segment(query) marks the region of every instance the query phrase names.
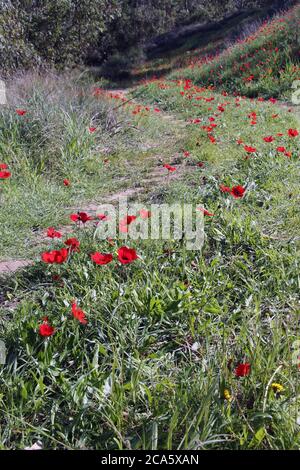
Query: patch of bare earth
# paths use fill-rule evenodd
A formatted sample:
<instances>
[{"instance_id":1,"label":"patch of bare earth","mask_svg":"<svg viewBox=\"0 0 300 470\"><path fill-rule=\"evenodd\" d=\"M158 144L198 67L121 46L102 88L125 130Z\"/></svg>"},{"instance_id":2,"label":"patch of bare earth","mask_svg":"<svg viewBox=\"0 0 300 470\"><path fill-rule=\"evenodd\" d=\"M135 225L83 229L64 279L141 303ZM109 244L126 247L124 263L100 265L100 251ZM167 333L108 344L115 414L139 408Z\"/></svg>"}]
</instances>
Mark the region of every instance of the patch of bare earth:
<instances>
[{"instance_id":1,"label":"patch of bare earth","mask_svg":"<svg viewBox=\"0 0 300 470\"><path fill-rule=\"evenodd\" d=\"M0 275L3 274L9 274L33 264L33 260L9 260L5 261L1 261L0 264Z\"/></svg>"}]
</instances>

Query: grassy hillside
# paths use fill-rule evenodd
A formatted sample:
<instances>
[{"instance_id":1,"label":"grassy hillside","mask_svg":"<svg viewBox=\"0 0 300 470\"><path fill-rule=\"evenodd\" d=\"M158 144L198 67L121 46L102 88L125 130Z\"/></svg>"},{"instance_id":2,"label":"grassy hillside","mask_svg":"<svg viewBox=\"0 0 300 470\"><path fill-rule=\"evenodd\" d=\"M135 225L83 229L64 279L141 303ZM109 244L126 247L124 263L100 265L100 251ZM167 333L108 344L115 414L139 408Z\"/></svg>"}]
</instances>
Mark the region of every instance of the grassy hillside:
<instances>
[{"instance_id":1,"label":"grassy hillside","mask_svg":"<svg viewBox=\"0 0 300 470\"><path fill-rule=\"evenodd\" d=\"M10 276L3 276L0 300L0 338L6 341L7 361L0 369L0 446L4 449L21 449L39 440L46 449L298 449L300 444L299 415L299 365L297 348L300 306L299 301L300 150L297 108L268 97L286 94L288 79L275 71L283 67L272 59L275 87L266 84L265 73L271 50L265 46L272 36L272 49L278 47L281 60L287 50L291 59L294 36L286 30L285 21L297 21L298 10L292 10L284 17L264 26L253 38L236 45L219 57L178 70L170 76L151 80L125 93L103 90L99 84L86 83L83 77L22 77L10 84L10 105L1 111L0 122L5 134L1 150L1 171L12 175L0 178L2 259L27 258L34 264ZM131 199L140 202L144 212L129 213L137 217L128 228L137 224L154 203L191 203L205 214L205 243L202 251L187 251L185 240L131 240L96 240L97 204L130 189ZM246 72L232 68L242 49L251 63L247 74L253 73L261 61L261 73L246 86L243 79ZM49 251L63 249L64 263L49 263ZM122 248L126 244L138 254L124 265ZM69 220L79 210L93 218L84 224ZM212 83L210 70L221 70L225 81ZM62 233L60 239L45 236L49 226ZM105 255L106 265L95 264L95 253ZM64 243L73 237L73 248ZM260 91L264 96L250 97ZM282 35L291 35L285 43Z\"/></svg>"},{"instance_id":2,"label":"grassy hillside","mask_svg":"<svg viewBox=\"0 0 300 470\"><path fill-rule=\"evenodd\" d=\"M248 96L261 96L272 97L283 96L290 92L293 81L300 78L299 61L299 34L300 8L298 4L283 16L279 16L270 22L266 22L254 33L230 47L225 51L216 56L200 57L199 61L193 60L187 67L174 73L171 78L183 77L192 80L196 84L217 86L231 93L237 93Z\"/></svg>"}]
</instances>

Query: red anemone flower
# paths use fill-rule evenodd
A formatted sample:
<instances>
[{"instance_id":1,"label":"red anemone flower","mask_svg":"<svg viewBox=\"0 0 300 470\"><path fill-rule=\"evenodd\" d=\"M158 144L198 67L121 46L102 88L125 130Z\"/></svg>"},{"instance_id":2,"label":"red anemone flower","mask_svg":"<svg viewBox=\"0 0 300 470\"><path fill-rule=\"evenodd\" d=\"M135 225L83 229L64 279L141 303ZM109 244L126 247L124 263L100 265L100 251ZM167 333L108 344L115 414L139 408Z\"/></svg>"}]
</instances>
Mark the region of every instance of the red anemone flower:
<instances>
[{"instance_id":1,"label":"red anemone flower","mask_svg":"<svg viewBox=\"0 0 300 470\"><path fill-rule=\"evenodd\" d=\"M176 168L169 165L170 164L165 164L164 167L165 168L170 172L172 172L176 171Z\"/></svg>"},{"instance_id":2,"label":"red anemone flower","mask_svg":"<svg viewBox=\"0 0 300 470\"><path fill-rule=\"evenodd\" d=\"M132 222L136 220L137 217L133 215L127 215L121 220L119 224L119 228L122 233L127 233L128 231L128 227Z\"/></svg>"},{"instance_id":3,"label":"red anemone flower","mask_svg":"<svg viewBox=\"0 0 300 470\"><path fill-rule=\"evenodd\" d=\"M46 252L42 253L41 258L45 263L52 264L60 264L65 263L68 257L68 250L65 248L63 248L59 250L55 250L48 252Z\"/></svg>"},{"instance_id":4,"label":"red anemone flower","mask_svg":"<svg viewBox=\"0 0 300 470\"><path fill-rule=\"evenodd\" d=\"M10 177L11 175L12 174L8 171L4 170L5 171L0 171L0 179L6 179Z\"/></svg>"},{"instance_id":5,"label":"red anemone flower","mask_svg":"<svg viewBox=\"0 0 300 470\"><path fill-rule=\"evenodd\" d=\"M104 221L108 220L108 219L107 215L103 214L97 214L97 218L101 221Z\"/></svg>"},{"instance_id":6,"label":"red anemone flower","mask_svg":"<svg viewBox=\"0 0 300 470\"><path fill-rule=\"evenodd\" d=\"M120 222L121 225L129 225L134 221L135 221L137 217L133 215L128 215L124 217Z\"/></svg>"},{"instance_id":7,"label":"red anemone flower","mask_svg":"<svg viewBox=\"0 0 300 470\"><path fill-rule=\"evenodd\" d=\"M39 327L39 334L44 337L49 337L53 335L55 331L55 328L50 325L46 316L43 320L43 322Z\"/></svg>"},{"instance_id":8,"label":"red anemone flower","mask_svg":"<svg viewBox=\"0 0 300 470\"><path fill-rule=\"evenodd\" d=\"M196 209L200 211L205 215L203 216L213 217L214 215L214 214L209 212L209 211L204 208L198 208Z\"/></svg>"},{"instance_id":9,"label":"red anemone flower","mask_svg":"<svg viewBox=\"0 0 300 470\"><path fill-rule=\"evenodd\" d=\"M245 145L244 148L247 153L254 153L256 152L256 148L253 148L255 147Z\"/></svg>"},{"instance_id":10,"label":"red anemone flower","mask_svg":"<svg viewBox=\"0 0 300 470\"><path fill-rule=\"evenodd\" d=\"M94 133L97 129L96 127L89 127L89 131L90 133Z\"/></svg>"},{"instance_id":11,"label":"red anemone flower","mask_svg":"<svg viewBox=\"0 0 300 470\"><path fill-rule=\"evenodd\" d=\"M7 164L3 163L0 164L0 169L3 170L9 169L8 168Z\"/></svg>"},{"instance_id":12,"label":"red anemone flower","mask_svg":"<svg viewBox=\"0 0 300 470\"><path fill-rule=\"evenodd\" d=\"M61 238L61 236L62 236L60 232L56 231L53 227L49 227L47 230L47 237L52 238Z\"/></svg>"},{"instance_id":13,"label":"red anemone flower","mask_svg":"<svg viewBox=\"0 0 300 470\"><path fill-rule=\"evenodd\" d=\"M245 188L239 185L238 186L234 186L231 190L231 195L235 198L241 198L243 197L246 190L245 189Z\"/></svg>"},{"instance_id":14,"label":"red anemone flower","mask_svg":"<svg viewBox=\"0 0 300 470\"><path fill-rule=\"evenodd\" d=\"M100 265L105 265L109 263L113 260L113 255L111 254L106 254L98 252L94 252L96 253L91 254L91 258L94 263Z\"/></svg>"},{"instance_id":15,"label":"red anemone flower","mask_svg":"<svg viewBox=\"0 0 300 470\"><path fill-rule=\"evenodd\" d=\"M79 308L77 306L76 302L73 302L72 305L72 313L75 319L76 318L80 323L85 324L89 323L88 322L86 318L85 313Z\"/></svg>"},{"instance_id":16,"label":"red anemone flower","mask_svg":"<svg viewBox=\"0 0 300 470\"><path fill-rule=\"evenodd\" d=\"M129 264L131 263L138 258L135 249L131 249L125 246L122 247L118 249L118 260L123 264Z\"/></svg>"},{"instance_id":17,"label":"red anemone flower","mask_svg":"<svg viewBox=\"0 0 300 470\"><path fill-rule=\"evenodd\" d=\"M150 213L152 212L145 209L141 209L140 211L140 215L142 219L146 219L151 217L152 214Z\"/></svg>"},{"instance_id":18,"label":"red anemone flower","mask_svg":"<svg viewBox=\"0 0 300 470\"><path fill-rule=\"evenodd\" d=\"M69 179L65 179L64 178L63 183L65 186L70 186L71 183Z\"/></svg>"},{"instance_id":19,"label":"red anemone flower","mask_svg":"<svg viewBox=\"0 0 300 470\"><path fill-rule=\"evenodd\" d=\"M17 109L16 112L19 116L22 116L26 114L28 112L26 110L22 109Z\"/></svg>"},{"instance_id":20,"label":"red anemone flower","mask_svg":"<svg viewBox=\"0 0 300 470\"><path fill-rule=\"evenodd\" d=\"M93 220L93 218L86 213L84 212L79 212L76 214L71 214L70 219L75 222L79 222L86 223L88 221Z\"/></svg>"},{"instance_id":21,"label":"red anemone flower","mask_svg":"<svg viewBox=\"0 0 300 470\"><path fill-rule=\"evenodd\" d=\"M289 129L288 131L288 135L291 137L297 137L299 134L298 130L294 129Z\"/></svg>"},{"instance_id":22,"label":"red anemone flower","mask_svg":"<svg viewBox=\"0 0 300 470\"><path fill-rule=\"evenodd\" d=\"M264 137L263 140L268 143L270 143L274 141L274 137L272 136L266 136L268 137Z\"/></svg>"},{"instance_id":23,"label":"red anemone flower","mask_svg":"<svg viewBox=\"0 0 300 470\"><path fill-rule=\"evenodd\" d=\"M241 363L239 364L238 364L235 370L235 375L238 377L242 377L250 375L251 367L250 363Z\"/></svg>"},{"instance_id":24,"label":"red anemone flower","mask_svg":"<svg viewBox=\"0 0 300 470\"><path fill-rule=\"evenodd\" d=\"M65 241L64 243L68 246L70 251L73 252L79 252L80 243L78 239L74 237L75 238L70 238Z\"/></svg>"},{"instance_id":25,"label":"red anemone flower","mask_svg":"<svg viewBox=\"0 0 300 470\"><path fill-rule=\"evenodd\" d=\"M222 184L221 184L219 188L220 188L220 191L224 193L228 193L231 192L231 188Z\"/></svg>"}]
</instances>

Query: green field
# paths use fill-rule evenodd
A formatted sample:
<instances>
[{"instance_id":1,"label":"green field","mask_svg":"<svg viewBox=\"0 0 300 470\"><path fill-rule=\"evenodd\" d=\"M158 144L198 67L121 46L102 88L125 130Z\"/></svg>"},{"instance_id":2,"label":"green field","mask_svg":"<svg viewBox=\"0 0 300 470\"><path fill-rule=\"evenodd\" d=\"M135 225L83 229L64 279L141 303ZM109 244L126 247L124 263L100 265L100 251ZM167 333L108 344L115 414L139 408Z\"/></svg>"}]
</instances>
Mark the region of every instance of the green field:
<instances>
[{"instance_id":1,"label":"green field","mask_svg":"<svg viewBox=\"0 0 300 470\"><path fill-rule=\"evenodd\" d=\"M33 263L26 268L0 277L0 339L6 343L6 363L0 366L0 449L22 449L40 440L45 449L277 449L300 449L299 374L300 208L300 140L299 107L293 98L293 82L299 78L299 54L294 43L300 15L298 6L207 62L199 48L199 62L195 60L159 79L153 79L125 90L103 90L101 80L96 83L87 74L25 74L8 83L9 105L0 109L0 161L12 175L0 178L0 265L19 259ZM94 218L98 203L115 202L118 195L126 195L149 211L152 203L187 204L206 209L204 248L200 251L188 251L185 240L100 240L94 237L96 220L82 224L71 222L70 215L82 210ZM66 248L65 239L77 237L81 250L68 250L66 262L49 264L41 260L41 253ZM137 251L138 258L125 265L118 251L125 244ZM108 265L96 265L90 255L96 252L114 255ZM52 239L45 235L50 226L61 232L63 237ZM170 175L164 165L176 168ZM231 188L244 188L240 195ZM151 69L157 62L142 65Z\"/></svg>"}]
</instances>

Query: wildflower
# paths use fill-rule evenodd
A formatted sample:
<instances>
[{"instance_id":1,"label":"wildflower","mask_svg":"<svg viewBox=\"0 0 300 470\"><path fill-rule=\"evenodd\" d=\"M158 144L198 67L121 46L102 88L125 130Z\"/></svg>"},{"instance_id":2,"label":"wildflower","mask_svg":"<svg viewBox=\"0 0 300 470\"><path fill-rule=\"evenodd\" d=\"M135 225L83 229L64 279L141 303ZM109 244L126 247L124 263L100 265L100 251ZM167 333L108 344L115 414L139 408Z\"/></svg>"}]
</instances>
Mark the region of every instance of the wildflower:
<instances>
[{"instance_id":1,"label":"wildflower","mask_svg":"<svg viewBox=\"0 0 300 470\"><path fill-rule=\"evenodd\" d=\"M257 119L257 114L255 112L251 112L248 116L248 118L250 118L254 121L258 120Z\"/></svg>"},{"instance_id":2,"label":"wildflower","mask_svg":"<svg viewBox=\"0 0 300 470\"><path fill-rule=\"evenodd\" d=\"M214 214L209 212L209 211L204 208L197 208L197 210L201 211L204 215L205 216L213 217L214 215Z\"/></svg>"},{"instance_id":3,"label":"wildflower","mask_svg":"<svg viewBox=\"0 0 300 470\"><path fill-rule=\"evenodd\" d=\"M113 255L111 254L106 254L98 252L94 252L96 253L91 254L91 258L94 263L100 265L105 265L109 263L113 260Z\"/></svg>"},{"instance_id":4,"label":"wildflower","mask_svg":"<svg viewBox=\"0 0 300 470\"><path fill-rule=\"evenodd\" d=\"M139 213L140 213L141 218L144 219L150 218L152 214L150 213L152 212L145 209L141 209Z\"/></svg>"},{"instance_id":5,"label":"wildflower","mask_svg":"<svg viewBox=\"0 0 300 470\"><path fill-rule=\"evenodd\" d=\"M89 323L88 322L86 318L85 313L79 308L77 306L76 302L73 302L72 305L72 313L75 319L76 318L80 323L85 324Z\"/></svg>"},{"instance_id":6,"label":"wildflower","mask_svg":"<svg viewBox=\"0 0 300 470\"><path fill-rule=\"evenodd\" d=\"M284 391L284 387L279 383L275 383L275 382L271 384L271 386L275 394L278 393L278 394Z\"/></svg>"},{"instance_id":7,"label":"wildflower","mask_svg":"<svg viewBox=\"0 0 300 470\"><path fill-rule=\"evenodd\" d=\"M133 215L128 215L124 217L120 222L121 225L129 225L134 221L135 221L137 217Z\"/></svg>"},{"instance_id":8,"label":"wildflower","mask_svg":"<svg viewBox=\"0 0 300 470\"><path fill-rule=\"evenodd\" d=\"M229 193L231 192L231 188L226 186L222 184L221 184L219 188L221 192L225 193Z\"/></svg>"},{"instance_id":9,"label":"wildflower","mask_svg":"<svg viewBox=\"0 0 300 470\"><path fill-rule=\"evenodd\" d=\"M55 331L55 329L50 325L48 321L48 317L44 317L43 322L39 327L39 334L44 337L49 337L53 335Z\"/></svg>"},{"instance_id":10,"label":"wildflower","mask_svg":"<svg viewBox=\"0 0 300 470\"><path fill-rule=\"evenodd\" d=\"M245 188L239 185L238 186L234 186L231 190L231 195L235 198L241 198L243 197L246 190L245 189Z\"/></svg>"},{"instance_id":11,"label":"wildflower","mask_svg":"<svg viewBox=\"0 0 300 470\"><path fill-rule=\"evenodd\" d=\"M258 150L257 149L251 146L249 146L245 145L244 148L247 153L254 153Z\"/></svg>"},{"instance_id":12,"label":"wildflower","mask_svg":"<svg viewBox=\"0 0 300 470\"><path fill-rule=\"evenodd\" d=\"M291 137L297 137L299 134L298 130L294 129L289 129L288 131L288 135Z\"/></svg>"},{"instance_id":13,"label":"wildflower","mask_svg":"<svg viewBox=\"0 0 300 470\"><path fill-rule=\"evenodd\" d=\"M119 224L119 228L122 233L127 233L128 231L128 226L138 217L131 215L127 215L121 220Z\"/></svg>"},{"instance_id":14,"label":"wildflower","mask_svg":"<svg viewBox=\"0 0 300 470\"><path fill-rule=\"evenodd\" d=\"M89 131L90 133L94 133L97 129L96 127L89 127Z\"/></svg>"},{"instance_id":15,"label":"wildflower","mask_svg":"<svg viewBox=\"0 0 300 470\"><path fill-rule=\"evenodd\" d=\"M65 186L70 186L71 183L69 179L65 179L64 178L63 183Z\"/></svg>"},{"instance_id":16,"label":"wildflower","mask_svg":"<svg viewBox=\"0 0 300 470\"><path fill-rule=\"evenodd\" d=\"M223 396L225 400L230 401L231 401L232 397L229 390L228 389L224 389Z\"/></svg>"},{"instance_id":17,"label":"wildflower","mask_svg":"<svg viewBox=\"0 0 300 470\"><path fill-rule=\"evenodd\" d=\"M61 238L61 236L62 236L60 232L56 231L53 227L49 227L47 230L47 237L55 239L53 238Z\"/></svg>"},{"instance_id":18,"label":"wildflower","mask_svg":"<svg viewBox=\"0 0 300 470\"><path fill-rule=\"evenodd\" d=\"M0 171L0 179L6 179L10 177L11 175L12 174L8 171L4 170L5 171Z\"/></svg>"},{"instance_id":19,"label":"wildflower","mask_svg":"<svg viewBox=\"0 0 300 470\"><path fill-rule=\"evenodd\" d=\"M276 151L277 149L277 151L282 153L286 152L286 148L283 146L279 146L281 147L277 147Z\"/></svg>"},{"instance_id":20,"label":"wildflower","mask_svg":"<svg viewBox=\"0 0 300 470\"><path fill-rule=\"evenodd\" d=\"M24 116L27 112L26 110L22 109L17 109L16 112L19 116Z\"/></svg>"},{"instance_id":21,"label":"wildflower","mask_svg":"<svg viewBox=\"0 0 300 470\"><path fill-rule=\"evenodd\" d=\"M109 219L108 218L105 214L97 214L97 218L101 221L105 221Z\"/></svg>"},{"instance_id":22,"label":"wildflower","mask_svg":"<svg viewBox=\"0 0 300 470\"><path fill-rule=\"evenodd\" d=\"M274 141L274 137L272 136L266 136L268 137L264 137L263 140L268 143L270 143Z\"/></svg>"},{"instance_id":23,"label":"wildflower","mask_svg":"<svg viewBox=\"0 0 300 470\"><path fill-rule=\"evenodd\" d=\"M165 164L164 167L165 168L170 172L172 172L176 171L176 168L169 165L170 164Z\"/></svg>"},{"instance_id":24,"label":"wildflower","mask_svg":"<svg viewBox=\"0 0 300 470\"><path fill-rule=\"evenodd\" d=\"M45 263L52 264L61 264L65 262L67 260L68 256L68 250L65 248L63 248L59 250L55 250L48 252L46 252L42 253L41 258Z\"/></svg>"},{"instance_id":25,"label":"wildflower","mask_svg":"<svg viewBox=\"0 0 300 470\"><path fill-rule=\"evenodd\" d=\"M211 142L212 143L216 143L216 138L214 136L210 135L208 135L208 137Z\"/></svg>"},{"instance_id":26,"label":"wildflower","mask_svg":"<svg viewBox=\"0 0 300 470\"><path fill-rule=\"evenodd\" d=\"M86 213L84 212L79 212L76 214L71 214L70 219L75 222L82 222L83 224L89 221L94 219Z\"/></svg>"},{"instance_id":27,"label":"wildflower","mask_svg":"<svg viewBox=\"0 0 300 470\"><path fill-rule=\"evenodd\" d=\"M65 241L64 243L68 246L70 251L73 252L77 252L81 251L79 249L80 243L78 239L74 237L75 238L70 238Z\"/></svg>"},{"instance_id":28,"label":"wildflower","mask_svg":"<svg viewBox=\"0 0 300 470\"><path fill-rule=\"evenodd\" d=\"M3 163L0 164L0 169L3 170L9 169L8 168L7 164Z\"/></svg>"},{"instance_id":29,"label":"wildflower","mask_svg":"<svg viewBox=\"0 0 300 470\"><path fill-rule=\"evenodd\" d=\"M235 375L238 377L242 377L247 376L250 374L251 366L249 363L242 363L238 364L235 370Z\"/></svg>"},{"instance_id":30,"label":"wildflower","mask_svg":"<svg viewBox=\"0 0 300 470\"><path fill-rule=\"evenodd\" d=\"M131 263L138 258L135 249L131 249L125 246L122 247L118 249L118 260L123 264L129 264Z\"/></svg>"}]
</instances>

